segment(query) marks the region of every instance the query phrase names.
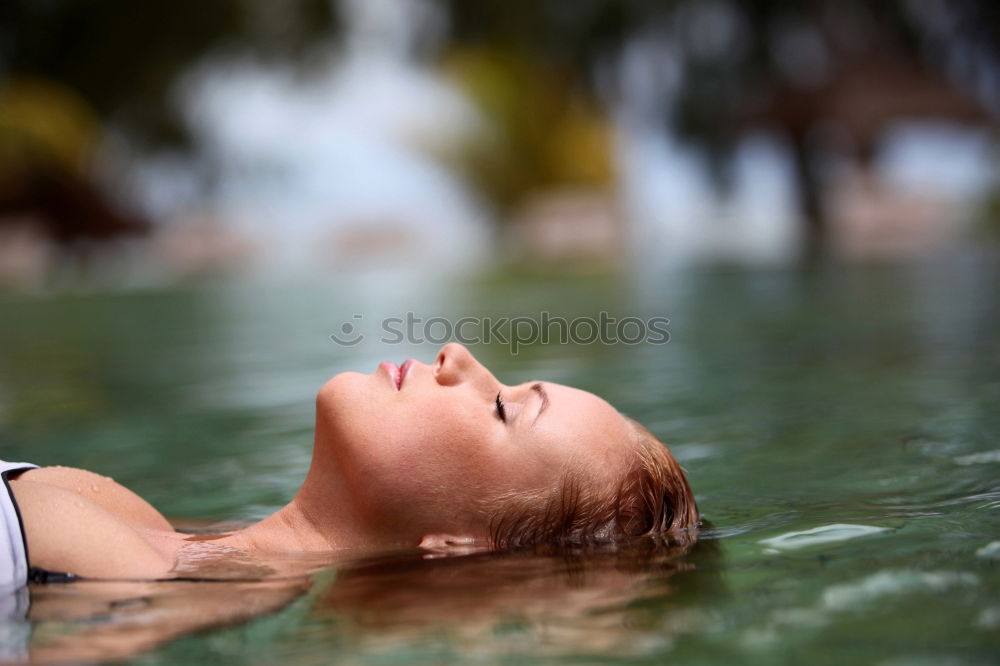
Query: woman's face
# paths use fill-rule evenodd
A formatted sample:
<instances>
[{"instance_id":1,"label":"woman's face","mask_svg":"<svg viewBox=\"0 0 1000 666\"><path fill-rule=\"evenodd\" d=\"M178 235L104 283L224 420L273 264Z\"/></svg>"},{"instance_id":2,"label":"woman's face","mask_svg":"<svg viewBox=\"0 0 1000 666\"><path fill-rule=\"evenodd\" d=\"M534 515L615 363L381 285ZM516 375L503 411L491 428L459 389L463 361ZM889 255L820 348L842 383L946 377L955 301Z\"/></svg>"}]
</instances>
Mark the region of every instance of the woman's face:
<instances>
[{"instance_id":1,"label":"woman's face","mask_svg":"<svg viewBox=\"0 0 1000 666\"><path fill-rule=\"evenodd\" d=\"M384 362L373 374L345 373L335 376L322 387L317 398L317 444L328 452L358 512L368 524L390 533L423 536L438 534L486 537L488 515L506 497L528 493L545 493L558 487L568 471L598 483L611 482L624 464L625 443L632 438L631 429L621 415L604 400L588 392L548 382L531 382L510 386L502 384L462 346L452 342L441 349L432 365L409 360L400 367Z\"/></svg>"}]
</instances>

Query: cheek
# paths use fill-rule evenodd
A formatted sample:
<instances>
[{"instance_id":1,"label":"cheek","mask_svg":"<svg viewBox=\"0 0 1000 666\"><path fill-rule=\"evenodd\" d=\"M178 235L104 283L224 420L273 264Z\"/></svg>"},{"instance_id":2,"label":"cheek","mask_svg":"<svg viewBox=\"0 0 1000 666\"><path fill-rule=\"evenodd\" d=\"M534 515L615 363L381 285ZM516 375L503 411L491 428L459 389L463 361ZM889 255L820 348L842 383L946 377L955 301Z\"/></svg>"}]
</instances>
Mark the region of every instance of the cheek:
<instances>
[{"instance_id":1,"label":"cheek","mask_svg":"<svg viewBox=\"0 0 1000 666\"><path fill-rule=\"evenodd\" d=\"M422 410L414 414L401 418L395 427L387 428L383 451L377 457L382 466L381 473L398 481L402 477L409 480L408 486L423 485L434 487L455 482L475 466L479 439L481 435L463 423L445 419L444 415L426 410Z\"/></svg>"},{"instance_id":2,"label":"cheek","mask_svg":"<svg viewBox=\"0 0 1000 666\"><path fill-rule=\"evenodd\" d=\"M503 455L503 442L485 410L477 403L472 406L455 394L443 400L437 395L403 397L397 394L379 391L369 383L370 376L344 373L324 384L317 398L318 417L323 419L330 447L351 493L372 518L383 522L432 519L453 515L507 483L515 465Z\"/></svg>"},{"instance_id":3,"label":"cheek","mask_svg":"<svg viewBox=\"0 0 1000 666\"><path fill-rule=\"evenodd\" d=\"M441 510L451 504L467 502L484 486L489 484L498 466L490 455L489 432L474 422L432 409L426 409L405 418L405 425L386 433L386 438L380 445L380 450L366 457L364 471L373 491L380 493L383 498L404 509L410 504L416 503Z\"/></svg>"}]
</instances>

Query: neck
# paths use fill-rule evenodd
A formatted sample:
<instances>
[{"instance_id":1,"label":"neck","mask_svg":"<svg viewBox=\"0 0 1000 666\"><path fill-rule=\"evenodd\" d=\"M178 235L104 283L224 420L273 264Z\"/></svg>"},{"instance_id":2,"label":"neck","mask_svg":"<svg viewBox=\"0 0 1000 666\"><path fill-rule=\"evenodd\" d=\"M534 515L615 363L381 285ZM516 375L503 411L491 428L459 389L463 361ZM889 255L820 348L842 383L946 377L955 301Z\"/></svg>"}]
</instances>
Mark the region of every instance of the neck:
<instances>
[{"instance_id":1,"label":"neck","mask_svg":"<svg viewBox=\"0 0 1000 666\"><path fill-rule=\"evenodd\" d=\"M353 505L346 485L329 451L330 447L322 442L318 423L312 462L305 480L295 496L286 506L259 522L232 535L232 541L252 551L265 552L317 552L364 549L385 545L366 526Z\"/></svg>"}]
</instances>

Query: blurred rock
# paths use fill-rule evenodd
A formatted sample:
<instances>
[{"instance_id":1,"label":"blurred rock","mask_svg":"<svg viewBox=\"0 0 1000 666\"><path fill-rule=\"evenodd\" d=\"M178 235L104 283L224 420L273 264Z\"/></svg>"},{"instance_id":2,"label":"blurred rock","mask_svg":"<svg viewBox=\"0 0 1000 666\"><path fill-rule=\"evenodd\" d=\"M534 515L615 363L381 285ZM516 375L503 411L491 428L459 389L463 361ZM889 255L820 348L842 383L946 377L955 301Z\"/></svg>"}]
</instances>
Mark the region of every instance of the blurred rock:
<instances>
[{"instance_id":1,"label":"blurred rock","mask_svg":"<svg viewBox=\"0 0 1000 666\"><path fill-rule=\"evenodd\" d=\"M387 220L358 220L330 231L322 237L318 245L320 263L328 267L360 267L412 263L426 248L427 234L419 234L412 224Z\"/></svg>"},{"instance_id":2,"label":"blurred rock","mask_svg":"<svg viewBox=\"0 0 1000 666\"><path fill-rule=\"evenodd\" d=\"M54 257L53 247L40 221L34 218L26 217L8 217L0 219L0 288L9 288L30 289L42 286L50 270Z\"/></svg>"},{"instance_id":3,"label":"blurred rock","mask_svg":"<svg viewBox=\"0 0 1000 666\"><path fill-rule=\"evenodd\" d=\"M186 279L212 276L237 274L255 267L262 251L261 239L256 239L232 229L219 220L209 216L197 216L178 219L163 225L150 244L151 258L163 268L168 279Z\"/></svg>"},{"instance_id":4,"label":"blurred rock","mask_svg":"<svg viewBox=\"0 0 1000 666\"><path fill-rule=\"evenodd\" d=\"M563 189L549 191L530 196L511 219L505 239L514 258L525 261L621 263L625 249L625 220L617 200L609 193L598 190L580 189Z\"/></svg>"},{"instance_id":5,"label":"blurred rock","mask_svg":"<svg viewBox=\"0 0 1000 666\"><path fill-rule=\"evenodd\" d=\"M954 206L944 198L931 192L905 192L893 186L873 171L860 169L832 183L828 196L827 214L830 221L830 241L835 252L846 258L859 259L888 259L918 256L940 247L948 241L959 236L960 219Z\"/></svg>"}]
</instances>

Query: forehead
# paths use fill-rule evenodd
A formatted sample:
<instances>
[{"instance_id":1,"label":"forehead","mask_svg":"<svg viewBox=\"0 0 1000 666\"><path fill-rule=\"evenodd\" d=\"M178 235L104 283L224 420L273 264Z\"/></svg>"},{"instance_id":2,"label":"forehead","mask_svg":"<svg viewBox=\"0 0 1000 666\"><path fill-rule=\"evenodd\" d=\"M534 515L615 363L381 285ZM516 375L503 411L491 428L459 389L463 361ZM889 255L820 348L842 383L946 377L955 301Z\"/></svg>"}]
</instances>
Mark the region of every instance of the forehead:
<instances>
[{"instance_id":1,"label":"forehead","mask_svg":"<svg viewBox=\"0 0 1000 666\"><path fill-rule=\"evenodd\" d=\"M631 429L621 414L603 399L589 392L545 381L542 385L548 397L548 405L533 425L526 424L525 438L538 444L541 452L586 463L601 464L616 463L621 460L632 435ZM536 396L533 403L526 405L529 424L533 420L540 401Z\"/></svg>"}]
</instances>

